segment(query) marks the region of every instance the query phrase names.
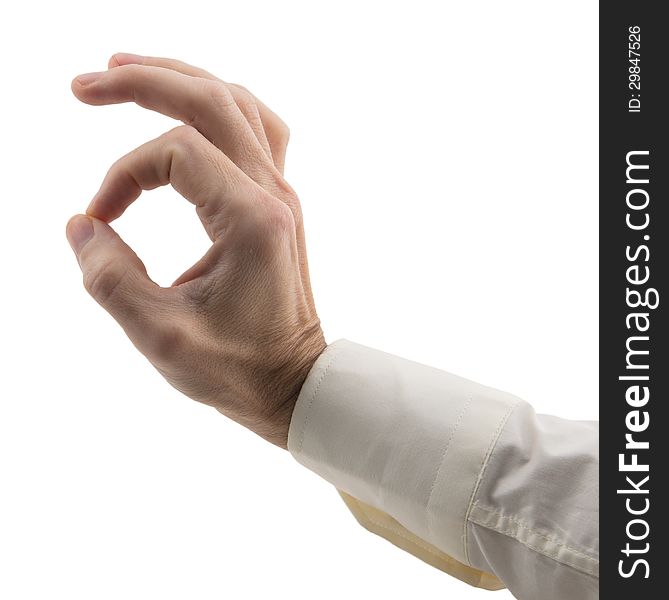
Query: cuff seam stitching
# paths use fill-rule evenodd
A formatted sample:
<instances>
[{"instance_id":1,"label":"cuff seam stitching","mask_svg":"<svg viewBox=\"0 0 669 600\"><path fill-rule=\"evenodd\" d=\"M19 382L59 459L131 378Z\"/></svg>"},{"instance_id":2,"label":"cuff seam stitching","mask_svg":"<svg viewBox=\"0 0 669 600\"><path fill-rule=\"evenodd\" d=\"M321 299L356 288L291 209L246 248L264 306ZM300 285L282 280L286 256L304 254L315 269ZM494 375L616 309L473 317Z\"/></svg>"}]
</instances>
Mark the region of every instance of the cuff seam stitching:
<instances>
[{"instance_id":1,"label":"cuff seam stitching","mask_svg":"<svg viewBox=\"0 0 669 600\"><path fill-rule=\"evenodd\" d=\"M537 543L533 543L519 534L515 534L510 530L500 525L498 526L488 523L479 517L471 516L468 520L472 523L506 536L530 549L559 563L593 577L597 577L599 560L567 545L544 535L511 517L507 517L492 510L492 514L516 523L517 529L522 530L547 542L555 545L558 549L552 550ZM562 557L559 556L559 548L563 548L567 555ZM487 511L485 507L477 505L480 510Z\"/></svg>"},{"instance_id":2,"label":"cuff seam stitching","mask_svg":"<svg viewBox=\"0 0 669 600\"><path fill-rule=\"evenodd\" d=\"M491 515L516 524L519 529L523 529L536 536L546 541L562 547L576 555L587 559L594 562L598 562L597 550L588 548L583 551L576 548L562 541L558 537L546 535L533 528L525 521L513 515L509 515L495 509L484 506L477 501L473 506L486 513L488 517ZM481 519L470 515L470 521L476 523L481 526L494 529L499 532L518 539L510 533L510 530L502 527L496 528L488 524Z\"/></svg>"},{"instance_id":3,"label":"cuff seam stitching","mask_svg":"<svg viewBox=\"0 0 669 600\"><path fill-rule=\"evenodd\" d=\"M452 445L452 443L472 402L472 397L469 396L461 409L442 453L440 459L432 484L430 488L425 506L426 508L427 526L428 536L431 532L430 503L438 480L442 470L445 460L447 454Z\"/></svg>"},{"instance_id":4,"label":"cuff seam stitching","mask_svg":"<svg viewBox=\"0 0 669 600\"><path fill-rule=\"evenodd\" d=\"M478 476L472 490L465 515L463 526L463 544L464 556L467 564L471 566L468 548L467 526L473 507L475 497L485 473L489 460L495 449L497 442L506 423L514 409L523 401L518 399L511 404L499 422L497 427L493 434L488 448L480 466Z\"/></svg>"},{"instance_id":5,"label":"cuff seam stitching","mask_svg":"<svg viewBox=\"0 0 669 600\"><path fill-rule=\"evenodd\" d=\"M299 439L298 447L294 454L298 454L301 453L306 433L307 426L312 407L316 398L318 392L329 370L338 354L339 348L334 349L327 364L319 378L305 411L305 415Z\"/></svg>"}]
</instances>

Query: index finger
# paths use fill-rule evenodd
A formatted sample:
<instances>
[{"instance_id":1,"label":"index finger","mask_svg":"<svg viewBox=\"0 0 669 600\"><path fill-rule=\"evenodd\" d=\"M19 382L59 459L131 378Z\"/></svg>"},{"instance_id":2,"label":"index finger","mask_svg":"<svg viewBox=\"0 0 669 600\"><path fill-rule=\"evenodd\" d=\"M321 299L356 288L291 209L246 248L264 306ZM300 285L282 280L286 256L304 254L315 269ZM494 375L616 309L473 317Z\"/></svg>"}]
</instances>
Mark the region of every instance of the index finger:
<instances>
[{"instance_id":1,"label":"index finger","mask_svg":"<svg viewBox=\"0 0 669 600\"><path fill-rule=\"evenodd\" d=\"M222 80L206 70L176 59L140 55L124 53L116 53L110 59L108 65L110 69L125 65L134 64L166 68L187 75L221 82L226 84L237 104L245 115L261 144L269 146L269 153L278 170L283 174L286 150L289 134L288 128L282 119L251 92L239 85ZM245 97L251 97L253 105L254 114L250 114L251 108L245 100ZM260 127L255 126L256 113L260 123Z\"/></svg>"},{"instance_id":2,"label":"index finger","mask_svg":"<svg viewBox=\"0 0 669 600\"><path fill-rule=\"evenodd\" d=\"M135 149L117 161L109 170L99 190L91 201L86 211L89 215L108 222L118 218L144 191L170 184L185 198L196 206L199 217L212 241L220 237L231 217L244 211L261 189L198 132L190 126L181 126Z\"/></svg>"},{"instance_id":3,"label":"index finger","mask_svg":"<svg viewBox=\"0 0 669 600\"><path fill-rule=\"evenodd\" d=\"M267 167L273 166L246 119L239 109L229 90L222 82L185 75L170 69L154 66L128 64L105 72L83 75L73 79L72 90L80 101L93 105L101 105L133 102L143 107L180 120L186 124L194 127L254 180L262 184L273 184L273 178Z\"/></svg>"}]
</instances>

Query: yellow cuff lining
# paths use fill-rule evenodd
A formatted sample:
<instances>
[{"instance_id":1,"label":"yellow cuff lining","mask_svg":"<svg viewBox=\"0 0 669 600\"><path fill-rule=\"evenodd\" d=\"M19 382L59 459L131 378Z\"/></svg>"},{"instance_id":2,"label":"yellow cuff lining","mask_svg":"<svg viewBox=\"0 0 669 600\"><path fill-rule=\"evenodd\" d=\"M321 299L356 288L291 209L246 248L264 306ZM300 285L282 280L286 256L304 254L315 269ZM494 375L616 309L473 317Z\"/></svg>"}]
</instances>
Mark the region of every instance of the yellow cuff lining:
<instances>
[{"instance_id":1,"label":"yellow cuff lining","mask_svg":"<svg viewBox=\"0 0 669 600\"><path fill-rule=\"evenodd\" d=\"M493 591L501 589L505 587L497 577L487 572L476 569L462 563L420 538L404 527L388 514L358 500L342 491L338 490L345 503L360 524L369 531L387 540L396 546L438 569L472 586Z\"/></svg>"}]
</instances>

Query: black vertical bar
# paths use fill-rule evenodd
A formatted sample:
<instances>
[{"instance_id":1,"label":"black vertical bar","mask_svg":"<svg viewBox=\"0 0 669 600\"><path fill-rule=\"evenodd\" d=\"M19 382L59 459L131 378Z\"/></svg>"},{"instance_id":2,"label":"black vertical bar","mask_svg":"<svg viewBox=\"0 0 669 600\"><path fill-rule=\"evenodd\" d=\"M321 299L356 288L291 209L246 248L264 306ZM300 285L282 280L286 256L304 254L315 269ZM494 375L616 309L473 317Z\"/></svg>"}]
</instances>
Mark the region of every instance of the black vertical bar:
<instances>
[{"instance_id":1,"label":"black vertical bar","mask_svg":"<svg viewBox=\"0 0 669 600\"><path fill-rule=\"evenodd\" d=\"M669 61L669 33L662 17L665 6L661 2L612 0L600 3L600 342L601 471L600 496L601 525L600 598L669 598L669 543L667 532L669 468L669 354L668 350L669 274L669 140L667 128ZM648 465L648 471L632 471L620 463L622 454L624 464ZM646 169L633 167L628 173L628 161ZM650 306L632 306L641 300Z\"/></svg>"}]
</instances>

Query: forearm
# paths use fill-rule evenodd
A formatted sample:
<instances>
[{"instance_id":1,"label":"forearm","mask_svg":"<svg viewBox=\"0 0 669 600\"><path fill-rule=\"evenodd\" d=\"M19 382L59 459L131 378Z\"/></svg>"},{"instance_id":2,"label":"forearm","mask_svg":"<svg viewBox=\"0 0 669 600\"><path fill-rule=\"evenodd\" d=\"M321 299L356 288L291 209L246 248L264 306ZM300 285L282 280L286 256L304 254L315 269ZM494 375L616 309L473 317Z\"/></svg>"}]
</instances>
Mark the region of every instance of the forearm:
<instances>
[{"instance_id":1,"label":"forearm","mask_svg":"<svg viewBox=\"0 0 669 600\"><path fill-rule=\"evenodd\" d=\"M596 593L598 569L597 425L535 415L529 404L513 396L440 371L342 340L329 347L313 368L303 388L291 424L289 447L295 458L352 497L393 519L380 534L408 550L401 540L416 536L415 546L436 549L461 564L443 562L436 565L473 584L493 588L495 583L479 573L493 573L520 598L591 598ZM533 586L549 571L556 594L539 593Z\"/></svg>"}]
</instances>

